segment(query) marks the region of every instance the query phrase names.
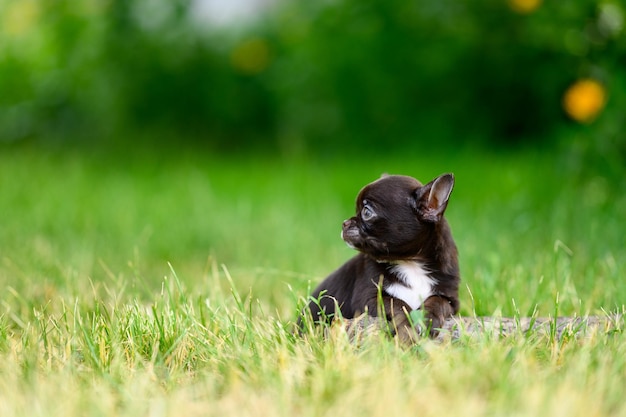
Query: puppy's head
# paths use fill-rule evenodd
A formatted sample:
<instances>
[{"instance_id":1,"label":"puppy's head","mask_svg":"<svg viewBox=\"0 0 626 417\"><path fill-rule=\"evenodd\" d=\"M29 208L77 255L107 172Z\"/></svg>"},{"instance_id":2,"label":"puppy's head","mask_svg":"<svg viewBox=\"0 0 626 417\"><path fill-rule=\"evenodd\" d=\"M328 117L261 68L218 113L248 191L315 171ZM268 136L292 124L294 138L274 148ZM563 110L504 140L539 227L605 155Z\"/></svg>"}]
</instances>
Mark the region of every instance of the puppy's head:
<instances>
[{"instance_id":1,"label":"puppy's head","mask_svg":"<svg viewBox=\"0 0 626 417\"><path fill-rule=\"evenodd\" d=\"M350 246L379 260L398 259L418 255L431 240L436 225L441 222L454 184L453 174L443 174L424 186L412 177L395 175L385 176L363 188L358 195L356 202L356 215L343 223L342 238Z\"/></svg>"}]
</instances>

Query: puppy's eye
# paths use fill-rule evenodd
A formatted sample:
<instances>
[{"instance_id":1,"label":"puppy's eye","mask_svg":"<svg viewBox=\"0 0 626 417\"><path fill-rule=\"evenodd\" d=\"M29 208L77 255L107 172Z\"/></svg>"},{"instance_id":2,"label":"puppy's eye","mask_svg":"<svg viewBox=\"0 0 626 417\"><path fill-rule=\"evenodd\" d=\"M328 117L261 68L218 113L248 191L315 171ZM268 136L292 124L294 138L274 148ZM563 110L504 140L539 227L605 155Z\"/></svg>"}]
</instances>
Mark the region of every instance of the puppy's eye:
<instances>
[{"instance_id":1,"label":"puppy's eye","mask_svg":"<svg viewBox=\"0 0 626 417\"><path fill-rule=\"evenodd\" d=\"M368 206L364 206L362 209L361 214L361 216L364 221L368 221L372 219L375 215L374 211Z\"/></svg>"}]
</instances>

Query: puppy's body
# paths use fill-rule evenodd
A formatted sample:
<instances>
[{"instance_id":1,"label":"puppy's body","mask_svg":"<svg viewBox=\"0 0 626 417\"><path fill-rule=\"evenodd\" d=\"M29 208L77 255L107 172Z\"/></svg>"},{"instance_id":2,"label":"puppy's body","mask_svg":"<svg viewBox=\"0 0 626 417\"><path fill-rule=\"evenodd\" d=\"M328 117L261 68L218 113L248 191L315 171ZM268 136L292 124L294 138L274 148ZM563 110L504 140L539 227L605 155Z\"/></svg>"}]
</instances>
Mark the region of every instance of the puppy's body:
<instances>
[{"instance_id":1,"label":"puppy's body","mask_svg":"<svg viewBox=\"0 0 626 417\"><path fill-rule=\"evenodd\" d=\"M445 318L457 313L459 306L458 296L459 274L457 250L448 225L443 216L454 181L452 174L445 174L425 185L410 177L400 176L386 176L363 188L357 198L357 214L343 223L342 238L360 253L327 277L314 291L309 308L315 321L332 321L338 305L343 318L353 318L363 313L375 316L382 312L387 320L391 321L398 334L405 339L413 338L408 313L413 310L423 309L432 331L441 327Z\"/></svg>"}]
</instances>

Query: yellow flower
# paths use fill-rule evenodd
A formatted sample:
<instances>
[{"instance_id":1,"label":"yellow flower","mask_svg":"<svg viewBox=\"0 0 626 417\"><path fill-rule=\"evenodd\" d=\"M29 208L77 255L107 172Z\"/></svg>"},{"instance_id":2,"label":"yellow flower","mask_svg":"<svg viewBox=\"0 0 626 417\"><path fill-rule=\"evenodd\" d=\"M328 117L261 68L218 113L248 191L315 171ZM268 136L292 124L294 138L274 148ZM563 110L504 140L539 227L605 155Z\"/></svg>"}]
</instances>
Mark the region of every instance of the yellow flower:
<instances>
[{"instance_id":1,"label":"yellow flower","mask_svg":"<svg viewBox=\"0 0 626 417\"><path fill-rule=\"evenodd\" d=\"M266 69L269 64L270 58L270 53L269 46L264 39L256 38L252 38L244 41L233 49L230 56L232 66L238 71L242 73L251 75L259 73Z\"/></svg>"},{"instance_id":2,"label":"yellow flower","mask_svg":"<svg viewBox=\"0 0 626 417\"><path fill-rule=\"evenodd\" d=\"M541 4L542 0L508 0L509 7L514 11L521 14L528 14L536 10Z\"/></svg>"},{"instance_id":3,"label":"yellow flower","mask_svg":"<svg viewBox=\"0 0 626 417\"><path fill-rule=\"evenodd\" d=\"M583 123L588 123L594 120L604 107L606 102L606 92L604 88L598 81L591 79L581 79L572 84L565 92L563 99L563 107L568 116L577 121Z\"/></svg>"}]
</instances>

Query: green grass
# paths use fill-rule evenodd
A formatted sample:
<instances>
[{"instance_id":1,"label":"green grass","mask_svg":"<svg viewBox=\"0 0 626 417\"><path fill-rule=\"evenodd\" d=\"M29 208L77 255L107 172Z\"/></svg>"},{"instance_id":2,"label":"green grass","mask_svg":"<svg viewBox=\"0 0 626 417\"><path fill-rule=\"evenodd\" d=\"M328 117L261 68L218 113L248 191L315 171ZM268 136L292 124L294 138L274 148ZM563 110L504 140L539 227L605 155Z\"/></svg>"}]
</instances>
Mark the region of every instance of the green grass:
<instances>
[{"instance_id":1,"label":"green grass","mask_svg":"<svg viewBox=\"0 0 626 417\"><path fill-rule=\"evenodd\" d=\"M563 156L544 154L443 154L293 161L267 157L222 157L190 153L113 154L4 149L0 155L0 284L4 290L0 298L0 416L166 415L426 415L624 415L623 386L626 374L626 337L621 331L555 340L534 334L515 334L507 338L469 337L441 344L426 340L410 350L381 335L371 335L355 345L337 328L326 340L318 335L294 337L291 324L310 287L354 254L339 239L340 222L352 214L355 196L360 187L383 172L411 174L425 181L445 171L455 172L457 181L447 214L461 254L463 315L583 315L623 311L626 298L625 231L626 195L620 179L603 178L591 167L574 169Z\"/></svg>"}]
</instances>

